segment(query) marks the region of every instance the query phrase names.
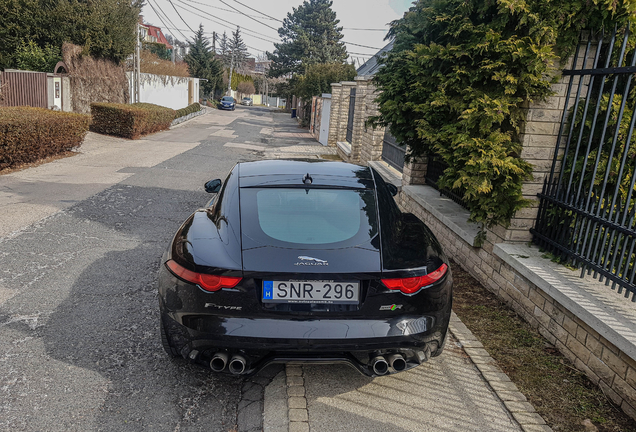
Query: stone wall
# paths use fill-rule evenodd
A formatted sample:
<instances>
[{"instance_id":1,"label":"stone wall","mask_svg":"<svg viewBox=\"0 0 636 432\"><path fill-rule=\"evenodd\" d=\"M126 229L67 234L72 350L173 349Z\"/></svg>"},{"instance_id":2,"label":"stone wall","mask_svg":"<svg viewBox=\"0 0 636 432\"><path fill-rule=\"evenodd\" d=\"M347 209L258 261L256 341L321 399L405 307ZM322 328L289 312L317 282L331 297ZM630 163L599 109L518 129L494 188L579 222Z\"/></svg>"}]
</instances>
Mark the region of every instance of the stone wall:
<instances>
[{"instance_id":1,"label":"stone wall","mask_svg":"<svg viewBox=\"0 0 636 432\"><path fill-rule=\"evenodd\" d=\"M522 157L533 165L533 176L523 184L523 196L535 202L531 207L517 212L509 227L498 226L488 230L485 241L477 248L473 236L479 229L466 222L467 211L449 200L437 197L428 186L421 186L426 170L426 160L418 160L405 165L399 203L403 211L415 214L428 225L444 246L446 254L518 313L593 382L601 388L607 397L631 417L636 418L636 335L636 306L596 280L584 282L567 269L544 258L538 248L527 245L531 238L530 230L535 224L538 208L537 196L553 169L554 151L563 152L568 131L561 129L561 121L565 110L574 106L577 90L583 98L589 87L589 80L576 78L571 85L570 100L568 96L569 77L553 85L554 95L541 103L527 103L527 120L521 130ZM576 59L576 68L584 68L582 57ZM534 258L533 265L523 263Z\"/></svg>"},{"instance_id":2,"label":"stone wall","mask_svg":"<svg viewBox=\"0 0 636 432\"><path fill-rule=\"evenodd\" d=\"M319 140L321 126L322 116L323 102L323 98L315 95L312 99L312 108L310 122L310 126L309 131L315 139Z\"/></svg>"},{"instance_id":3,"label":"stone wall","mask_svg":"<svg viewBox=\"0 0 636 432\"><path fill-rule=\"evenodd\" d=\"M494 244L490 238L480 247L473 247L445 223L426 210L409 188L421 188L426 186L404 186L400 195L400 205L403 211L415 214L429 226L445 249L446 254L478 280L485 287L495 294L518 313L593 382L601 388L607 397L629 415L636 419L636 360L627 354L627 350L609 341L608 334L613 331L610 326L595 329L583 319L579 304L569 308L502 259L494 250L500 247ZM519 257L527 257L526 253L536 253L541 260L551 264L549 260L541 258L541 253L523 244ZM590 315L595 316L597 307L591 307ZM604 289L613 294L609 288L602 286L598 289ZM567 283L566 287L571 288L573 283ZM616 314L608 320L616 319ZM544 273L549 274L549 268Z\"/></svg>"},{"instance_id":4,"label":"stone wall","mask_svg":"<svg viewBox=\"0 0 636 432\"><path fill-rule=\"evenodd\" d=\"M345 82L332 84L332 109L330 119L329 145L336 146L341 143L338 149L339 155L347 162L364 164L381 159L384 134L384 128L374 128L366 124L368 118L378 114L378 107L375 101L377 94L370 77L356 77L354 82ZM350 92L352 88L356 88L355 108L354 113L352 138L350 143L346 143L346 138L349 113Z\"/></svg>"},{"instance_id":5,"label":"stone wall","mask_svg":"<svg viewBox=\"0 0 636 432\"><path fill-rule=\"evenodd\" d=\"M336 147L338 140L339 133L340 127L340 116L342 93L342 84L338 83L334 83L332 86L332 101L330 115L330 124L328 138L328 145L331 147Z\"/></svg>"}]
</instances>

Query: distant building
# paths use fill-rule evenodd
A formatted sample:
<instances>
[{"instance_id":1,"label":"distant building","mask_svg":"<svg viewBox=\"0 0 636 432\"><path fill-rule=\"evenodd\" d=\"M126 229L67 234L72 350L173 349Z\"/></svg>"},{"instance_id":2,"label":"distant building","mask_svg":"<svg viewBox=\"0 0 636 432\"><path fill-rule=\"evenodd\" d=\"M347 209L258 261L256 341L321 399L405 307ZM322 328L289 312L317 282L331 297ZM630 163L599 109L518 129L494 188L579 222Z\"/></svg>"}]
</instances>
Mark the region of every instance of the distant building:
<instances>
[{"instance_id":1,"label":"distant building","mask_svg":"<svg viewBox=\"0 0 636 432\"><path fill-rule=\"evenodd\" d=\"M248 73L252 73L255 71L256 63L256 59L254 58L248 58L246 61L245 68L250 72Z\"/></svg>"},{"instance_id":2,"label":"distant building","mask_svg":"<svg viewBox=\"0 0 636 432\"><path fill-rule=\"evenodd\" d=\"M264 74L268 71L270 67L272 62L268 60L266 61L255 61L254 69L254 73L257 74Z\"/></svg>"},{"instance_id":3,"label":"distant building","mask_svg":"<svg viewBox=\"0 0 636 432\"><path fill-rule=\"evenodd\" d=\"M148 24L143 23L143 16L140 15L139 19L140 29L140 36L142 41L152 43L159 43L165 45L167 49L172 49L173 47L168 41L164 35L160 27L155 26Z\"/></svg>"},{"instance_id":4,"label":"distant building","mask_svg":"<svg viewBox=\"0 0 636 432\"><path fill-rule=\"evenodd\" d=\"M378 60L392 50L394 44L394 40L391 40L386 46L379 51L365 63L357 69L358 76L371 76L375 75L382 66Z\"/></svg>"}]
</instances>

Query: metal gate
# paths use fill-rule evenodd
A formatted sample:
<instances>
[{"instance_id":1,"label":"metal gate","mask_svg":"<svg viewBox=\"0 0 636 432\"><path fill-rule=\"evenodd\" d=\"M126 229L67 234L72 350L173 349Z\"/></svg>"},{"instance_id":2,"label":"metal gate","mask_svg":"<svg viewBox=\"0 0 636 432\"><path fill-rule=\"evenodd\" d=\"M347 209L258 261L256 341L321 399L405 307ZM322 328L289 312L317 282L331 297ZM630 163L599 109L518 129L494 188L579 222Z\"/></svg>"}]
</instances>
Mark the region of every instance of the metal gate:
<instances>
[{"instance_id":1,"label":"metal gate","mask_svg":"<svg viewBox=\"0 0 636 432\"><path fill-rule=\"evenodd\" d=\"M636 146L634 134L634 125L636 121L636 89L633 84L633 76L636 71L636 49L627 52L629 29L607 35L599 34L597 39L582 40L577 49L574 66L562 74L569 77L568 91L559 134L562 140L560 152L556 150L550 175L544 183L536 226L531 231L535 243L552 253L563 261L582 268L581 277L587 272L601 281L636 301L636 286L634 282L636 274L636 194L634 190L636 182Z\"/></svg>"},{"instance_id":2,"label":"metal gate","mask_svg":"<svg viewBox=\"0 0 636 432\"><path fill-rule=\"evenodd\" d=\"M465 190L463 189L457 189L449 190L444 188L440 188L438 184L440 178L444 173L448 166L440 157L432 153L428 155L427 168L425 179L425 183L439 190L440 194L449 198L463 207L468 208L463 198Z\"/></svg>"},{"instance_id":3,"label":"metal gate","mask_svg":"<svg viewBox=\"0 0 636 432\"><path fill-rule=\"evenodd\" d=\"M350 91L350 95L348 117L348 122L346 130L346 141L351 144L353 135L353 127L355 112L356 88L352 88Z\"/></svg>"},{"instance_id":4,"label":"metal gate","mask_svg":"<svg viewBox=\"0 0 636 432\"><path fill-rule=\"evenodd\" d=\"M385 132L383 140L382 155L382 160L383 160L393 167L402 172L405 160L405 146L401 146L397 143L395 138L389 133L388 128Z\"/></svg>"},{"instance_id":5,"label":"metal gate","mask_svg":"<svg viewBox=\"0 0 636 432\"><path fill-rule=\"evenodd\" d=\"M2 99L0 99L0 106L4 106L8 107L15 106L27 106L44 108L48 108L47 79L47 74L42 72L18 71L14 70L6 70L0 74L0 85L2 88Z\"/></svg>"}]
</instances>

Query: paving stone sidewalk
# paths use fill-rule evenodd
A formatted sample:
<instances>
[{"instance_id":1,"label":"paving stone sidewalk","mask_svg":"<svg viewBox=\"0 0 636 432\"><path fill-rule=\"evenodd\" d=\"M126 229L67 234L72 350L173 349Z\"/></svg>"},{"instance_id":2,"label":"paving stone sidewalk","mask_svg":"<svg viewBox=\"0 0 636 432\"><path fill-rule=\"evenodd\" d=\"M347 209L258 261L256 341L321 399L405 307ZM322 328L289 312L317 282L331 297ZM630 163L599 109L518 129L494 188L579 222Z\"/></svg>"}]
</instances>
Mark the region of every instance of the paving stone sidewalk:
<instances>
[{"instance_id":1,"label":"paving stone sidewalk","mask_svg":"<svg viewBox=\"0 0 636 432\"><path fill-rule=\"evenodd\" d=\"M397 431L490 431L547 432L551 430L506 375L501 371L476 338L453 313L450 329L452 334L442 355L417 368L399 374L371 379L346 366L289 366L267 387L265 395L264 432Z\"/></svg>"}]
</instances>

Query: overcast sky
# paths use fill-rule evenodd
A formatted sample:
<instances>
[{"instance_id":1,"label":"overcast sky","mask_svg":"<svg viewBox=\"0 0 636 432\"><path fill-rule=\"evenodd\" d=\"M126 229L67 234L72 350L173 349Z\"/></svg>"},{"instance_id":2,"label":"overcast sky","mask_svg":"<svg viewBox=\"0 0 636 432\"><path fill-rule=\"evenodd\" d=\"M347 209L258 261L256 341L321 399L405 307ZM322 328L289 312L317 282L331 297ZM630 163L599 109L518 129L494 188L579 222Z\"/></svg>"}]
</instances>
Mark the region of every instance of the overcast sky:
<instances>
[{"instance_id":1,"label":"overcast sky","mask_svg":"<svg viewBox=\"0 0 636 432\"><path fill-rule=\"evenodd\" d=\"M229 34L239 25L242 31L243 38L253 56L275 49L272 43L279 40L277 31L286 15L301 4L302 0L147 0L142 12L145 23L161 27L165 34L170 34L180 40L192 38L192 32L187 26L196 31L200 23L210 38L213 31L221 34L225 31ZM333 8L343 28L344 37L350 57L363 62L385 45L384 39L390 22L401 17L411 4L412 0L333 0Z\"/></svg>"}]
</instances>

